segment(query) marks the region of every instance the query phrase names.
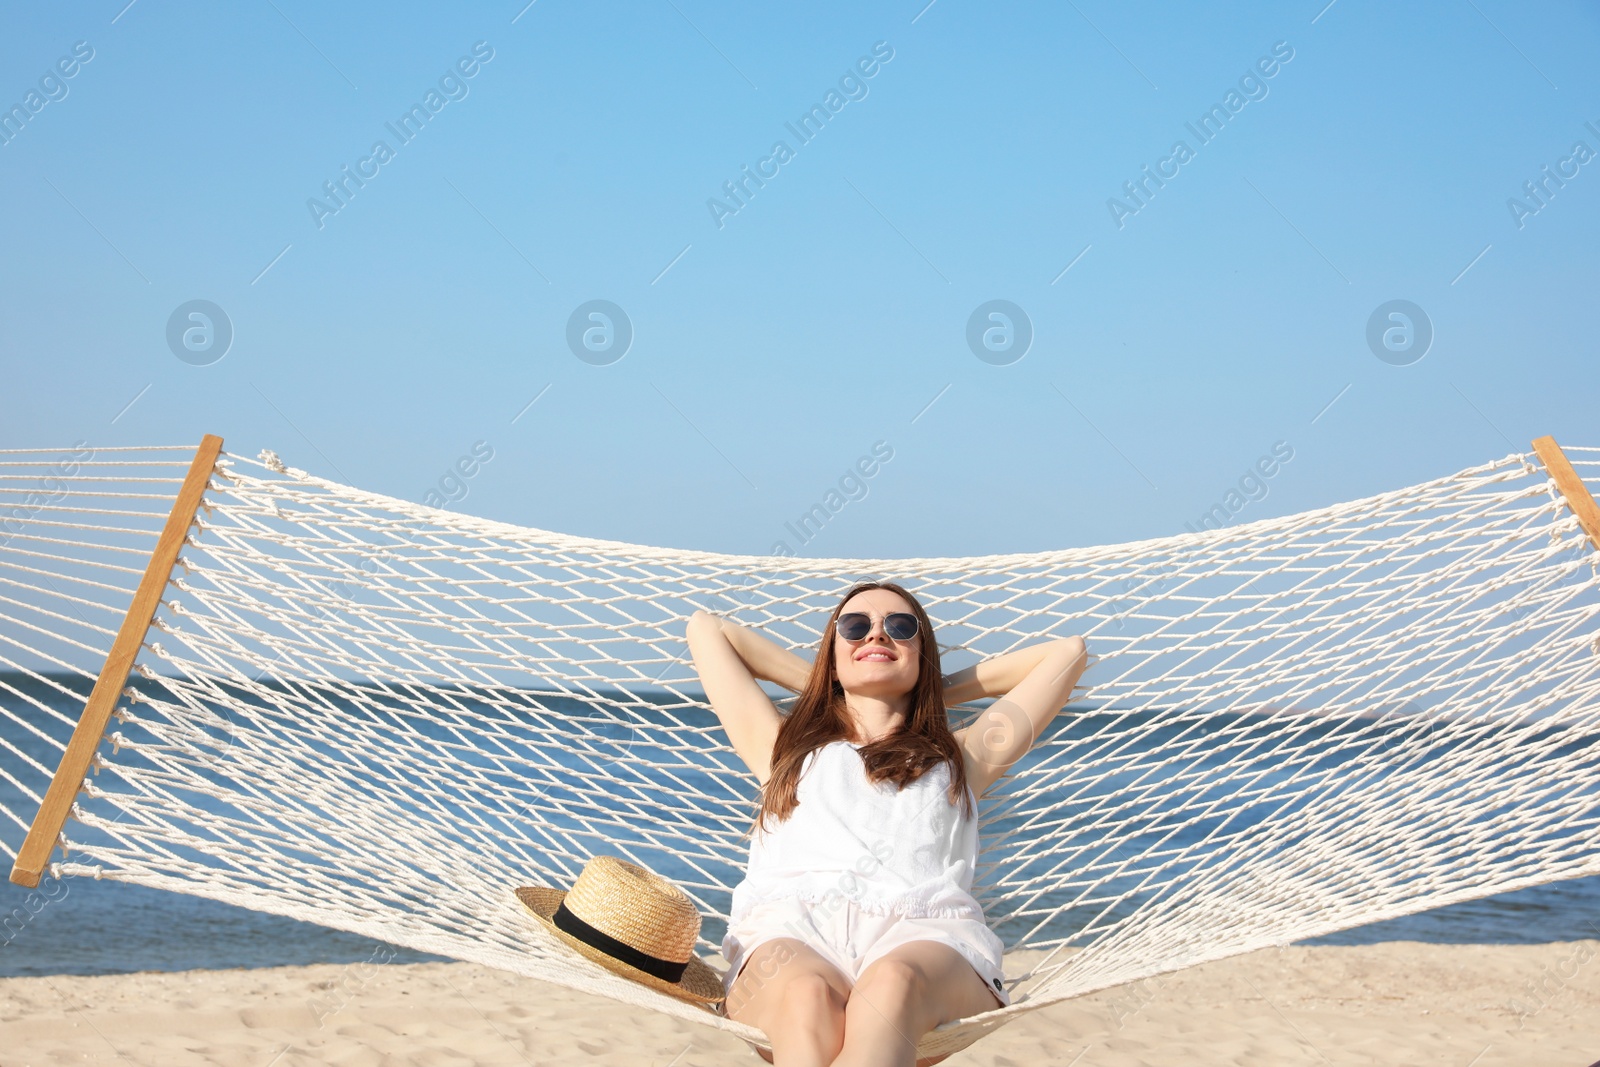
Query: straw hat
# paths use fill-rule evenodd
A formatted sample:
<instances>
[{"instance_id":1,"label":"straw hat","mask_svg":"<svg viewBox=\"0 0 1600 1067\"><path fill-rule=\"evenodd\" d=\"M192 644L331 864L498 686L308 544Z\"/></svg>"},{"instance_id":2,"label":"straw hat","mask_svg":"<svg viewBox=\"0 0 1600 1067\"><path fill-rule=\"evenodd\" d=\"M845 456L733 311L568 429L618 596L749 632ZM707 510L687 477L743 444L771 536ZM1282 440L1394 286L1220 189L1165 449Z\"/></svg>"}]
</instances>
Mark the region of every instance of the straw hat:
<instances>
[{"instance_id":1,"label":"straw hat","mask_svg":"<svg viewBox=\"0 0 1600 1067\"><path fill-rule=\"evenodd\" d=\"M606 854L589 859L569 891L537 886L516 888L515 896L547 929L582 955L617 974L683 1000L709 1005L725 1000L721 976L694 953L702 919L691 900L678 886L645 868Z\"/></svg>"}]
</instances>

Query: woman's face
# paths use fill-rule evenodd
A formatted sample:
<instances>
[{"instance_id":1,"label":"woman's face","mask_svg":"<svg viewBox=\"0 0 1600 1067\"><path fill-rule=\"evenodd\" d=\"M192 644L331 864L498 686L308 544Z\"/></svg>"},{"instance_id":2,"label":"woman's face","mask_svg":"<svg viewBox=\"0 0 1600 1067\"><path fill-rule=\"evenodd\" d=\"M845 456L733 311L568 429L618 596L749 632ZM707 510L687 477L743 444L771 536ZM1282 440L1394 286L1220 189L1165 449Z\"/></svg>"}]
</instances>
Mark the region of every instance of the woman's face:
<instances>
[{"instance_id":1,"label":"woman's face","mask_svg":"<svg viewBox=\"0 0 1600 1067\"><path fill-rule=\"evenodd\" d=\"M887 589L871 589L859 593L846 602L840 613L864 613L872 619L872 627L866 637L857 641L848 641L836 633L834 640L835 670L845 692L891 700L908 693L914 688L920 671L921 643L925 635L920 632L908 641L895 641L884 632L884 616L896 612L913 613L910 605L899 595Z\"/></svg>"}]
</instances>

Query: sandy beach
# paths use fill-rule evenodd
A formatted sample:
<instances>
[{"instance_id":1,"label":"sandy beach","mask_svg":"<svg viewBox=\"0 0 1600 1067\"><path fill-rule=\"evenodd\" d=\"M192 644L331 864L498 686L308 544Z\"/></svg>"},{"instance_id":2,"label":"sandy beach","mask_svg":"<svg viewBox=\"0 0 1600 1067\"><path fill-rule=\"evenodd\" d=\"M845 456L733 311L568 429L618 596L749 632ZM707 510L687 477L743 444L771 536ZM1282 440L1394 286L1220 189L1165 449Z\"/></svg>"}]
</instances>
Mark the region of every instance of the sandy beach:
<instances>
[{"instance_id":1,"label":"sandy beach","mask_svg":"<svg viewBox=\"0 0 1600 1067\"><path fill-rule=\"evenodd\" d=\"M1432 945L1401 942L1352 947L1295 947L1263 951L1029 1013L945 1062L954 1067L1015 1067L1040 1063L1091 1067L1184 1064L1296 1067L1301 1064L1588 1067L1600 1059L1600 940L1531 946ZM529 979L468 964L354 965L87 977L64 976L0 979L0 1061L10 1067L53 1064L246 1065L506 1065L572 1063L642 1067L760 1064L745 1044L721 1033Z\"/></svg>"}]
</instances>

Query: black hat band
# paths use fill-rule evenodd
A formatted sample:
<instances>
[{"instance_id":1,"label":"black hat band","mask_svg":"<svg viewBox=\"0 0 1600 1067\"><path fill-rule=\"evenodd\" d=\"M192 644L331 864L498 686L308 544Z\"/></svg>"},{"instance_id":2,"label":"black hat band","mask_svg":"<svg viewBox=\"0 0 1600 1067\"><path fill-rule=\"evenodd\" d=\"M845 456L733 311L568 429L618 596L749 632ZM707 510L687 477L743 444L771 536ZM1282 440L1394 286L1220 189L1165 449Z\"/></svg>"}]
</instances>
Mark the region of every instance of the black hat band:
<instances>
[{"instance_id":1,"label":"black hat band","mask_svg":"<svg viewBox=\"0 0 1600 1067\"><path fill-rule=\"evenodd\" d=\"M645 953L600 931L569 911L562 901L550 919L557 928L586 944L649 975L674 984L679 983L689 963L668 961Z\"/></svg>"}]
</instances>

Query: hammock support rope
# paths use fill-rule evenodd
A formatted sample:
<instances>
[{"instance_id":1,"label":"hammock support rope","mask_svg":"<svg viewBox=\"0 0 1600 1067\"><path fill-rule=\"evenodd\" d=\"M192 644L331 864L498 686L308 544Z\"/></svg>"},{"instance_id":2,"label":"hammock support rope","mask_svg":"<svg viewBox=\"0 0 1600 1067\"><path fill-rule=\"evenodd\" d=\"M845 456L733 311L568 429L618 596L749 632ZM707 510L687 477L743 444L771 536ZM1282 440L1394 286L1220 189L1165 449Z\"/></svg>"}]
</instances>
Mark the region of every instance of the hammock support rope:
<instances>
[{"instance_id":1,"label":"hammock support rope","mask_svg":"<svg viewBox=\"0 0 1600 1067\"><path fill-rule=\"evenodd\" d=\"M13 882L88 875L198 895L516 972L719 1028L765 1048L760 1031L614 976L544 935L509 892L517 884L569 885L589 856L608 852L648 866L684 887L704 918L699 951L717 952L758 792L703 700L683 642L686 619L701 608L729 615L806 654L835 599L856 578L895 578L916 591L935 621L947 669L1053 636L1084 635L1096 656L1075 702L980 804L983 850L974 891L1005 946L1012 1005L930 1031L918 1055L952 1053L1025 1011L1202 962L1600 869L1600 507L1600 448L1562 450L1552 441L1430 482L1296 515L1123 545L973 558L812 560L671 550L568 536L428 508L317 478L278 461L227 455L210 435L199 448L0 452L0 848L14 860Z\"/></svg>"}]
</instances>

